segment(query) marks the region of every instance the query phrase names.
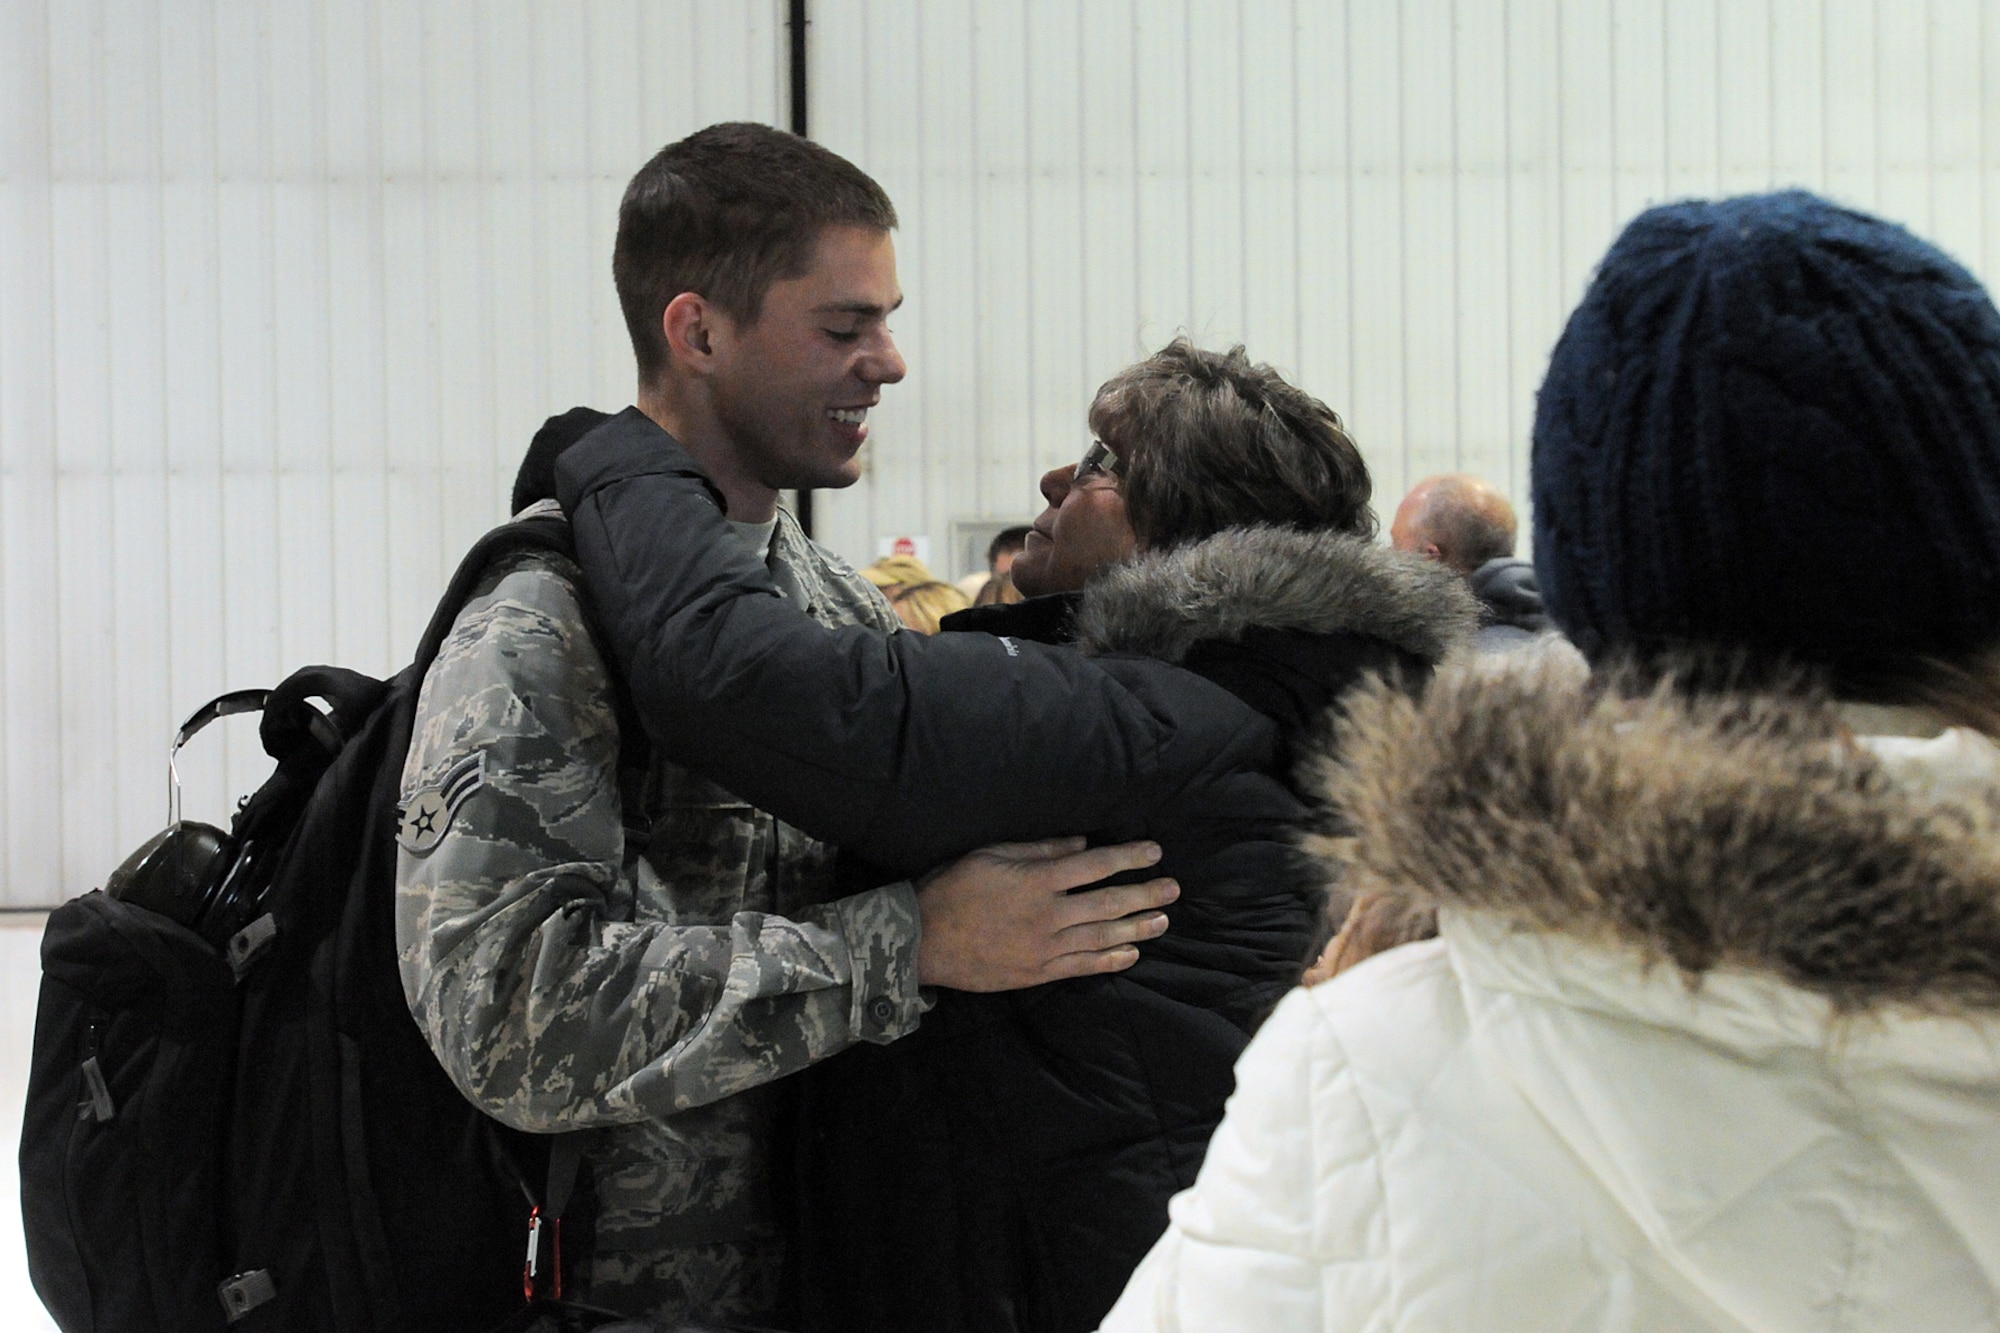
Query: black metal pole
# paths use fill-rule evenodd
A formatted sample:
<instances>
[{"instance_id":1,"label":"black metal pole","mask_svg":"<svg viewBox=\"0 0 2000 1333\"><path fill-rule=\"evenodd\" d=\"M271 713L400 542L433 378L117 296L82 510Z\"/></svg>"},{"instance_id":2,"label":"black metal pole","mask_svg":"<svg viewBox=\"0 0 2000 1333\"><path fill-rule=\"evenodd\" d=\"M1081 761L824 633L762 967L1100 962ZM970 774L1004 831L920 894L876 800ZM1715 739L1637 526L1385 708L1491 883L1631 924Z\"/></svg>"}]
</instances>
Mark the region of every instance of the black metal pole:
<instances>
[{"instance_id":1,"label":"black metal pole","mask_svg":"<svg viewBox=\"0 0 2000 1333\"><path fill-rule=\"evenodd\" d=\"M809 137L807 67L807 0L789 0L788 24L790 49L790 131L801 137Z\"/></svg>"},{"instance_id":2,"label":"black metal pole","mask_svg":"<svg viewBox=\"0 0 2000 1333\"><path fill-rule=\"evenodd\" d=\"M788 10L791 132L801 137L809 137L807 34L808 25L807 0L789 0ZM797 492L797 517L803 532L808 539L814 536L813 489L803 488Z\"/></svg>"}]
</instances>

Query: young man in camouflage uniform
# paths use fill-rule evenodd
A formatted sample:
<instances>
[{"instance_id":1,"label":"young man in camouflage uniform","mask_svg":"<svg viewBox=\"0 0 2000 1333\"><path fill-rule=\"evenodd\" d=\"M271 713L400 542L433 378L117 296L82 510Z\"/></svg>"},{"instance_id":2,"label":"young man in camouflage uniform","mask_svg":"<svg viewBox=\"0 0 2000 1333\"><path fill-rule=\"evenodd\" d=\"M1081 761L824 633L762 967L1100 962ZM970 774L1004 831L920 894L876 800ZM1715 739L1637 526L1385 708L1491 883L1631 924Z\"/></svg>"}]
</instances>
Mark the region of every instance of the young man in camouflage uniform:
<instances>
[{"instance_id":1,"label":"young man in camouflage uniform","mask_svg":"<svg viewBox=\"0 0 2000 1333\"><path fill-rule=\"evenodd\" d=\"M1079 851L1074 843L988 848L927 877L834 899L830 849L672 764L632 762L639 746L622 746L614 686L592 638L573 564L534 552L500 561L462 612L426 679L405 774L397 923L406 995L436 1054L469 1099L506 1123L538 1133L598 1129L586 1148L598 1213L583 1295L595 1303L664 1319L783 1320L788 1248L773 1152L780 1132L772 1083L857 1041L888 1042L913 1030L927 1006L919 984L997 990L1130 965L1134 943L1165 928L1156 908L1176 892L1168 881L1069 895L1066 890L1156 859L1152 845ZM776 501L779 488L851 485L868 409L905 370L885 321L900 300L890 236L896 215L876 183L827 150L763 126L716 126L666 148L632 181L621 208L614 272L639 363L639 403L598 429L671 432L701 463L725 497L736 537L765 555L779 588L824 625L898 629L881 595L803 533Z\"/></svg>"}]
</instances>

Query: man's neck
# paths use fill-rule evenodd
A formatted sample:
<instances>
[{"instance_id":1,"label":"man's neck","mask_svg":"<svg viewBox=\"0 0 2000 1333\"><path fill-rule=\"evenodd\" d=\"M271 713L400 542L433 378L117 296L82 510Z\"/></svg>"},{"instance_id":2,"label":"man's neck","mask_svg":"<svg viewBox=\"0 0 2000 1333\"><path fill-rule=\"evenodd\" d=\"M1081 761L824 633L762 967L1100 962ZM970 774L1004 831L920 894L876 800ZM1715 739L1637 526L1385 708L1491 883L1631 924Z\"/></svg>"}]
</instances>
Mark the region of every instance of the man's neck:
<instances>
[{"instance_id":1,"label":"man's neck","mask_svg":"<svg viewBox=\"0 0 2000 1333\"><path fill-rule=\"evenodd\" d=\"M775 516L777 492L746 473L736 447L705 402L686 400L690 395L676 395L664 389L641 388L636 405L647 416L675 438L723 494L729 519L743 523L759 524L771 521Z\"/></svg>"}]
</instances>

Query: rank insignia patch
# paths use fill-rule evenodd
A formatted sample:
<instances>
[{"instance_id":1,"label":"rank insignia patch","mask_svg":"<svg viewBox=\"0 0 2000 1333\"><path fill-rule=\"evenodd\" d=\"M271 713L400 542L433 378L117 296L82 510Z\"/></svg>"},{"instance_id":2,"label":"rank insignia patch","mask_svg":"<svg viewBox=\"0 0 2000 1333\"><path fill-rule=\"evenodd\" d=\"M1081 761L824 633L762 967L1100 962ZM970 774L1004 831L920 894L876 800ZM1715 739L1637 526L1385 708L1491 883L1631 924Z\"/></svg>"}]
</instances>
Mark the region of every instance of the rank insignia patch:
<instances>
[{"instance_id":1,"label":"rank insignia patch","mask_svg":"<svg viewBox=\"0 0 2000 1333\"><path fill-rule=\"evenodd\" d=\"M400 814L398 843L413 855L423 855L434 849L445 836L458 809L471 794L483 785L484 751L467 756L448 770L436 785L418 792Z\"/></svg>"}]
</instances>

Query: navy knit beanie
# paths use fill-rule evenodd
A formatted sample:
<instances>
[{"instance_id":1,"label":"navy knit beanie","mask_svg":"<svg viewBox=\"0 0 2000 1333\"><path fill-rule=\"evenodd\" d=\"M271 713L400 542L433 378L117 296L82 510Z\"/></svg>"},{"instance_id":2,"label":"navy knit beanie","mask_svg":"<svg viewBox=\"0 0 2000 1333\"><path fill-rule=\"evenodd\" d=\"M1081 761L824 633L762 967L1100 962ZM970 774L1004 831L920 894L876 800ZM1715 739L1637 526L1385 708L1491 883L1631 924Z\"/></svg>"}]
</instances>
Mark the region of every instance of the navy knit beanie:
<instances>
[{"instance_id":1,"label":"navy knit beanie","mask_svg":"<svg viewBox=\"0 0 2000 1333\"><path fill-rule=\"evenodd\" d=\"M2000 315L1978 280L1936 248L1898 227L1800 191L1657 207L1635 218L1611 249L1557 345L1537 403L1532 462L1536 568L1549 614L1590 656L1625 647L1644 653L1682 643L1737 646L1867 676L1917 654L1949 658L2000 643Z\"/></svg>"}]
</instances>

